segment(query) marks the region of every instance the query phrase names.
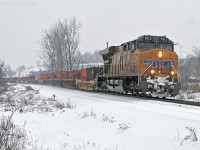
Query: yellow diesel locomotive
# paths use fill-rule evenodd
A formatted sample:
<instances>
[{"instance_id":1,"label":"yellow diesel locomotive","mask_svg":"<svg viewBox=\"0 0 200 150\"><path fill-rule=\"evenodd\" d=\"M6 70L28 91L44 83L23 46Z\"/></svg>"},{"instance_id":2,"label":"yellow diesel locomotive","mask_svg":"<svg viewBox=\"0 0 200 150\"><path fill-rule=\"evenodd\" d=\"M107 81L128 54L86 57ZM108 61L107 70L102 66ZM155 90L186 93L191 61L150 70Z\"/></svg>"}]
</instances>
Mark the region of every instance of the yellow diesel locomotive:
<instances>
[{"instance_id":1,"label":"yellow diesel locomotive","mask_svg":"<svg viewBox=\"0 0 200 150\"><path fill-rule=\"evenodd\" d=\"M166 97L173 96L177 95L180 89L181 83L181 78L178 72L178 56L174 50L174 42L169 39L165 36L157 36L145 35L141 36L135 40L124 43L119 46L112 46L100 51L100 55L102 55L104 62L104 66L98 76L97 86L99 90L104 90L122 93L130 93L140 95L158 97Z\"/></svg>"}]
</instances>

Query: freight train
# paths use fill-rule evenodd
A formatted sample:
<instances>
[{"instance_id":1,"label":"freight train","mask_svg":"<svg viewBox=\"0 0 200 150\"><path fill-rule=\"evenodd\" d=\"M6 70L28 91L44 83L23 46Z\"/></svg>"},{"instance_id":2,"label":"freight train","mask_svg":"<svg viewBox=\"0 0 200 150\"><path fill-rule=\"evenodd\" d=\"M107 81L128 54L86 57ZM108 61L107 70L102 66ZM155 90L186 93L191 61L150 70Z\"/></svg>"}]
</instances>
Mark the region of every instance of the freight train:
<instances>
[{"instance_id":1,"label":"freight train","mask_svg":"<svg viewBox=\"0 0 200 150\"><path fill-rule=\"evenodd\" d=\"M165 36L159 36L143 35L136 39L122 44L119 46L111 46L104 49L98 53L103 56L104 65L95 67L83 68L79 70L67 71L63 71L51 72L39 74L37 78L33 76L11 79L15 81L16 80L27 83L35 83L56 85L64 87L68 87L86 90L92 90L112 92L145 96L160 97L166 98L164 97L176 96L180 90L181 84L181 77L178 72L178 56L174 50L174 42Z\"/></svg>"}]
</instances>

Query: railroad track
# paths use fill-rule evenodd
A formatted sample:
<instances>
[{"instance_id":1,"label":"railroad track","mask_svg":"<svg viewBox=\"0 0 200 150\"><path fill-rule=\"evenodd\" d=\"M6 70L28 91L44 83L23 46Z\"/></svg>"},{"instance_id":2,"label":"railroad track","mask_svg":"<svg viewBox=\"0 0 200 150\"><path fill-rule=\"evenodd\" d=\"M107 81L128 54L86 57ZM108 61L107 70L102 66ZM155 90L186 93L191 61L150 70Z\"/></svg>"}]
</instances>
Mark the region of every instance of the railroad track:
<instances>
[{"instance_id":1,"label":"railroad track","mask_svg":"<svg viewBox=\"0 0 200 150\"><path fill-rule=\"evenodd\" d=\"M159 101L171 103L180 104L185 105L196 106L200 107L200 102L189 101L185 100L171 99L161 99L157 98L156 100L155 98L155 101Z\"/></svg>"},{"instance_id":2,"label":"railroad track","mask_svg":"<svg viewBox=\"0 0 200 150\"><path fill-rule=\"evenodd\" d=\"M105 94L109 94L121 96L126 97L130 97L137 98L145 100L154 101L158 101L167 103L171 103L183 105L187 105L200 107L200 102L189 101L185 100L174 99L164 98L166 99L153 97L136 96L129 94L126 95L124 94L110 92L106 92L92 91L85 91L88 92L98 93Z\"/></svg>"}]
</instances>

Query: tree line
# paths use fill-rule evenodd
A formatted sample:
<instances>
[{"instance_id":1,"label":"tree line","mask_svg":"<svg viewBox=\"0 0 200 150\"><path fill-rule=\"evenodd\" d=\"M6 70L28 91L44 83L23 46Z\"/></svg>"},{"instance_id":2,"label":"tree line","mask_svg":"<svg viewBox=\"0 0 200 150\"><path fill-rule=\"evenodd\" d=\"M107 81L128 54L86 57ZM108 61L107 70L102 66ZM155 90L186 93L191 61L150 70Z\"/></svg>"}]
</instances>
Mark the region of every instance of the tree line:
<instances>
[{"instance_id":1,"label":"tree line","mask_svg":"<svg viewBox=\"0 0 200 150\"><path fill-rule=\"evenodd\" d=\"M180 58L179 61L179 72L181 76L182 80L182 89L193 89L193 91L200 91L200 84L199 86L200 78L200 47L196 46L194 46L192 50L193 52L193 54L187 55L186 58Z\"/></svg>"},{"instance_id":2,"label":"tree line","mask_svg":"<svg viewBox=\"0 0 200 150\"><path fill-rule=\"evenodd\" d=\"M4 61L0 60L0 86L3 86L5 83L3 79L4 75L5 77L4 65Z\"/></svg>"}]
</instances>

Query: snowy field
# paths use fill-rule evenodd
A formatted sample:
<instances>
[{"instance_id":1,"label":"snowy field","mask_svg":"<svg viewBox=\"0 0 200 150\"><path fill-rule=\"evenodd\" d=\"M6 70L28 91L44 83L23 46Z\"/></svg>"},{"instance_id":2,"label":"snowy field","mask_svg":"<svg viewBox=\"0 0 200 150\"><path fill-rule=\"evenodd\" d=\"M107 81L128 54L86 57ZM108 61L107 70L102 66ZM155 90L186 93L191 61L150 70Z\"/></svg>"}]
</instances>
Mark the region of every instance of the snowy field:
<instances>
[{"instance_id":1,"label":"snowy field","mask_svg":"<svg viewBox=\"0 0 200 150\"><path fill-rule=\"evenodd\" d=\"M93 93L56 87L36 85L29 85L38 91L34 94L35 99L32 99L33 95L27 93L21 94L19 91L23 91L25 89L24 85L15 85L7 95L15 93L15 95L12 100L26 99L28 97L34 101L15 112L13 119L14 123L20 126L24 126L29 140L29 149L76 150L190 150L200 150L200 107L188 106L158 102L154 101L142 100L136 98L117 96L99 93ZM12 108L0 102L0 111L1 115L10 115ZM2 97L6 97L5 93Z\"/></svg>"},{"instance_id":2,"label":"snowy field","mask_svg":"<svg viewBox=\"0 0 200 150\"><path fill-rule=\"evenodd\" d=\"M180 91L178 95L173 98L180 100L192 101L196 102L200 102L200 93L193 93L190 91Z\"/></svg>"}]
</instances>

